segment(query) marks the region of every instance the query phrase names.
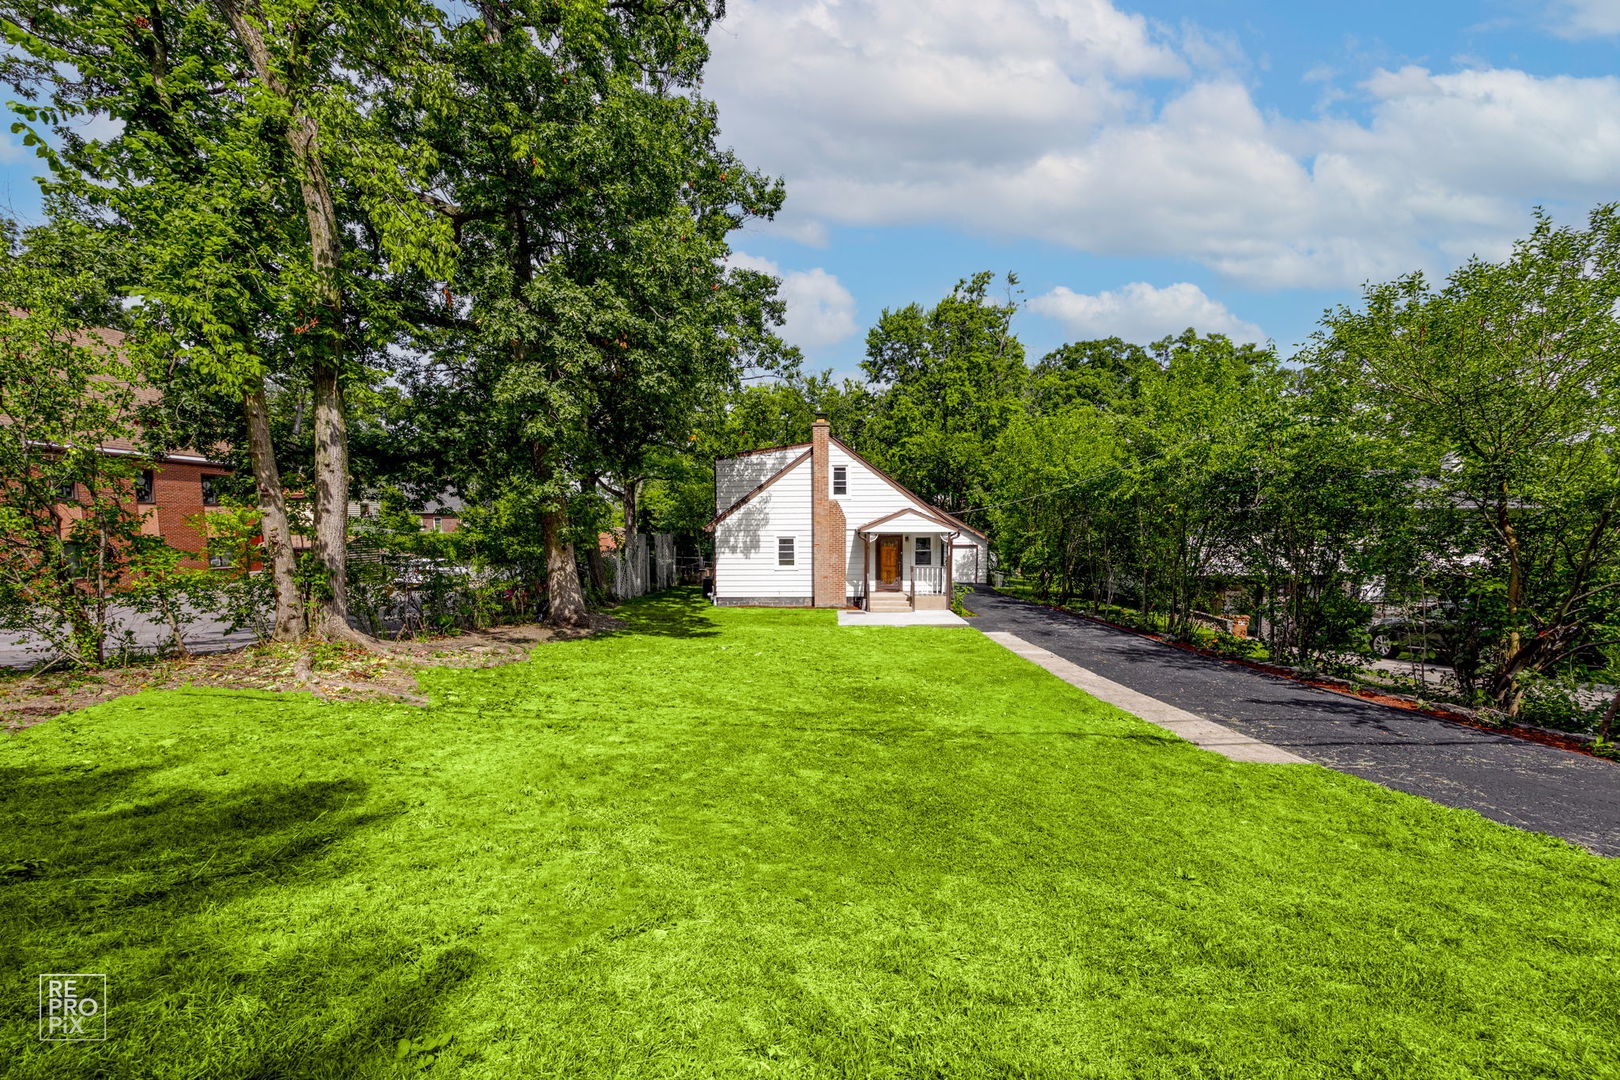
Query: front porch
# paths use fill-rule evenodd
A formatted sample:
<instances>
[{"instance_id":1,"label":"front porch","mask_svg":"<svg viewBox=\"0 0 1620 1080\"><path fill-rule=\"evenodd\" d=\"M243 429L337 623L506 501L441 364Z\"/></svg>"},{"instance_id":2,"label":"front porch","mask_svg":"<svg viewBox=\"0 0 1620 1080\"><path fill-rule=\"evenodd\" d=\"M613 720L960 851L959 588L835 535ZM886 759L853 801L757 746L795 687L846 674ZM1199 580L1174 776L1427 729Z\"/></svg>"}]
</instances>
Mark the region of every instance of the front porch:
<instances>
[{"instance_id":1,"label":"front porch","mask_svg":"<svg viewBox=\"0 0 1620 1080\"><path fill-rule=\"evenodd\" d=\"M952 544L959 532L946 523L915 510L904 510L869 523L855 530L863 564L857 601L864 610L875 615L949 610L954 584L952 580Z\"/></svg>"}]
</instances>

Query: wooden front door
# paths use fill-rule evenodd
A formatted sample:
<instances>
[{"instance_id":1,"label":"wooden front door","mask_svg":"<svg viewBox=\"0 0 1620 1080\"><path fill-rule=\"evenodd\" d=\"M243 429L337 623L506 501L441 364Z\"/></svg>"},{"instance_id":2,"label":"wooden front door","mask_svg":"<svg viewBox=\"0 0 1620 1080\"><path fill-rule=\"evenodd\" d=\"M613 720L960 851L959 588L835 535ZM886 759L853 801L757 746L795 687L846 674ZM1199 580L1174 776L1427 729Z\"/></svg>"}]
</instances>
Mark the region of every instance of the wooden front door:
<instances>
[{"instance_id":1,"label":"wooden front door","mask_svg":"<svg viewBox=\"0 0 1620 1080\"><path fill-rule=\"evenodd\" d=\"M876 586L882 589L897 590L901 587L902 565L902 538L898 536L880 536L878 540Z\"/></svg>"}]
</instances>

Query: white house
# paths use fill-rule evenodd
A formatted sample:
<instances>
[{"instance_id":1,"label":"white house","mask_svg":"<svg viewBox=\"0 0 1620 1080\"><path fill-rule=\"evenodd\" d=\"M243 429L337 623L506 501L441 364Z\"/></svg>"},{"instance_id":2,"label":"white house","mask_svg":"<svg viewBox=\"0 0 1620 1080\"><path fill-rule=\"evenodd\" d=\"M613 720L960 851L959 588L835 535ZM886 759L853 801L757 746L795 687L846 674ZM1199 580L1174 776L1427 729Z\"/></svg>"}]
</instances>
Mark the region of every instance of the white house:
<instances>
[{"instance_id":1,"label":"white house","mask_svg":"<svg viewBox=\"0 0 1620 1080\"><path fill-rule=\"evenodd\" d=\"M716 517L708 524L715 537L714 601L721 605L865 607L876 612L946 607L955 584L987 582L990 568L987 536L907 490L833 436L825 419L816 419L810 443L764 449L716 461Z\"/></svg>"}]
</instances>

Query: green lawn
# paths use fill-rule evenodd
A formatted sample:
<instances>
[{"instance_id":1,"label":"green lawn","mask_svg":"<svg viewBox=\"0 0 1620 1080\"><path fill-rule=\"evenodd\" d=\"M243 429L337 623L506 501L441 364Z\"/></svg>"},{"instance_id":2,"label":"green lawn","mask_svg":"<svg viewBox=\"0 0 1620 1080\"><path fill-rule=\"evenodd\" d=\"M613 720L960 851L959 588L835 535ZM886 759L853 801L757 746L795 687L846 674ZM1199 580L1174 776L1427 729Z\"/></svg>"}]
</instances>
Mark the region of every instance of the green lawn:
<instances>
[{"instance_id":1,"label":"green lawn","mask_svg":"<svg viewBox=\"0 0 1620 1080\"><path fill-rule=\"evenodd\" d=\"M397 1076L526 1077L1278 1077L1598 1077L1619 1075L1620 867L1569 847L1319 768L1234 765L1104 706L965 629L836 629L831 612L712 610L683 592L632 604L626 633L540 648L526 665L424 675L434 706L323 704L302 696L204 690L151 692L59 718L0 741L0 977L0 1072L12 1078ZM35 974L102 971L110 976L109 1040L99 1045L35 1041Z\"/></svg>"}]
</instances>

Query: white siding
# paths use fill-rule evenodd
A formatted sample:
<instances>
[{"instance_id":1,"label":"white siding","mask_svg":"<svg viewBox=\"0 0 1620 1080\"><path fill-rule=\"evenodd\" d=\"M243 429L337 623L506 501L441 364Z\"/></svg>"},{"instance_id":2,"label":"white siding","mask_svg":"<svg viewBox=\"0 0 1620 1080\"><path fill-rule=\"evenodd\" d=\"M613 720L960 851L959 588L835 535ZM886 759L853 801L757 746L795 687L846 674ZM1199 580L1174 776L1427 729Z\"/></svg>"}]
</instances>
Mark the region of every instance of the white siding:
<instances>
[{"instance_id":1,"label":"white siding","mask_svg":"<svg viewBox=\"0 0 1620 1080\"><path fill-rule=\"evenodd\" d=\"M772 450L730 458L715 460L716 514L723 512L783 468L788 462L803 454L806 448L799 447Z\"/></svg>"},{"instance_id":2,"label":"white siding","mask_svg":"<svg viewBox=\"0 0 1620 1080\"><path fill-rule=\"evenodd\" d=\"M800 599L807 603L813 592L811 529L811 462L807 460L715 526L715 596L717 601L774 597ZM778 539L789 536L795 539L796 565L790 569L778 566ZM744 495L802 451L798 450L742 490ZM729 460L745 462L768 456L764 454Z\"/></svg>"},{"instance_id":3,"label":"white siding","mask_svg":"<svg viewBox=\"0 0 1620 1080\"><path fill-rule=\"evenodd\" d=\"M958 583L988 583L990 565L987 551L984 544L971 534L964 533L956 540L954 548L954 581Z\"/></svg>"},{"instance_id":4,"label":"white siding","mask_svg":"<svg viewBox=\"0 0 1620 1080\"><path fill-rule=\"evenodd\" d=\"M846 468L847 494L831 496L842 505L846 520L847 536L846 578L852 592L861 586L863 579L863 542L856 536L856 528L894 512L928 504L904 494L834 442L829 448L829 469L842 465ZM958 583L979 580L973 577L973 551L956 550L956 571L967 570L968 576L957 573L954 579ZM955 543L980 545L979 574L983 575L985 563L981 541L973 534L962 531ZM905 573L910 576L915 547L915 535L907 535L905 543ZM939 553L941 541L936 537L934 566L941 565Z\"/></svg>"}]
</instances>

